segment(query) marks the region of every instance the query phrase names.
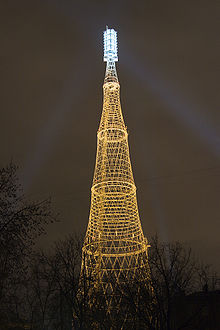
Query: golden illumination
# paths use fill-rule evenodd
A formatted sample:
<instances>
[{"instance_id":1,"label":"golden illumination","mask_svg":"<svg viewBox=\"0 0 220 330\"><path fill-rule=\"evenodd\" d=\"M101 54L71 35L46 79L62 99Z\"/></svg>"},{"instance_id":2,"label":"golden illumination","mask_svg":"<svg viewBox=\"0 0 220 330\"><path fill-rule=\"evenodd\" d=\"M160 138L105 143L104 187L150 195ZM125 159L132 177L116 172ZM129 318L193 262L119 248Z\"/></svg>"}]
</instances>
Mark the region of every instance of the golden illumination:
<instances>
[{"instance_id":1,"label":"golden illumination","mask_svg":"<svg viewBox=\"0 0 220 330\"><path fill-rule=\"evenodd\" d=\"M91 206L88 226L83 246L82 271L87 274L92 274L95 281L94 287L101 289L106 297L106 301L109 308L114 305L119 303L118 297L115 293L115 289L119 281L126 281L127 278L131 279L140 269L144 268L148 271L147 253L148 243L143 234L138 211L136 191L129 154L128 135L122 114L120 102L120 86L118 80L114 61L108 61L103 88L104 94L102 115L97 135L97 151L95 169L91 193Z\"/></svg>"}]
</instances>

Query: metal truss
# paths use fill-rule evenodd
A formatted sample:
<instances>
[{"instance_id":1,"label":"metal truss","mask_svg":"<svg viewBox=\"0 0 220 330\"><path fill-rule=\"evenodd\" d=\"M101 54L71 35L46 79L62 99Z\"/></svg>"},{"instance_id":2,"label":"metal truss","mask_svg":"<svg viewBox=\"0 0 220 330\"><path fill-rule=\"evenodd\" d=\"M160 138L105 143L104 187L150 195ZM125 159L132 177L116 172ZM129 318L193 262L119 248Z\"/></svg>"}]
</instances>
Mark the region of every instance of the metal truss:
<instances>
[{"instance_id":1,"label":"metal truss","mask_svg":"<svg viewBox=\"0 0 220 330\"><path fill-rule=\"evenodd\" d=\"M94 281L94 287L102 291L109 310L120 305L121 297L116 293L118 284L134 279L140 269L145 269L148 277L148 261L147 250L149 246L146 238L144 237L139 216L136 195L136 187L134 181L129 153L128 136L122 113L120 102L120 88L114 59L108 58L103 88L104 95L102 116L97 134L97 149L95 169L91 193L91 206L88 226L82 251L83 255L82 262L82 271L88 275L92 274Z\"/></svg>"}]
</instances>

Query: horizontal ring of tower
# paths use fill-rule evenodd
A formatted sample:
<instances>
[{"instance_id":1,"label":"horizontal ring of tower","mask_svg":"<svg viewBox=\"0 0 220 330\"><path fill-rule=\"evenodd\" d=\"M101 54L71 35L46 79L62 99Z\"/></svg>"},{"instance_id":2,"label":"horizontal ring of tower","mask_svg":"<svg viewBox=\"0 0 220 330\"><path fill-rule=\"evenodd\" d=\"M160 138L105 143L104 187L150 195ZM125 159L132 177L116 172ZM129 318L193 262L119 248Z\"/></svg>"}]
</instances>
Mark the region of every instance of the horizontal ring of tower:
<instances>
[{"instance_id":1,"label":"horizontal ring of tower","mask_svg":"<svg viewBox=\"0 0 220 330\"><path fill-rule=\"evenodd\" d=\"M102 257L119 257L132 256L140 254L146 252L147 254L147 250L149 246L146 244L135 241L130 241L131 245L129 245L129 241L127 239L126 242L126 246L112 247L108 246L110 247L105 246L105 243L111 241L98 240L100 241L96 241L96 243L92 242L84 245L82 249L84 253L86 253L95 256L99 255L101 251Z\"/></svg>"},{"instance_id":2,"label":"horizontal ring of tower","mask_svg":"<svg viewBox=\"0 0 220 330\"><path fill-rule=\"evenodd\" d=\"M117 128L106 128L108 129L104 129L98 132L97 135L98 139L101 140L105 139L110 142L118 142L122 141L122 140L127 138L128 134L126 130L124 130Z\"/></svg>"},{"instance_id":3,"label":"horizontal ring of tower","mask_svg":"<svg viewBox=\"0 0 220 330\"><path fill-rule=\"evenodd\" d=\"M103 182L93 185L91 189L94 194L118 194L135 194L136 192L136 186L133 184L128 182L120 181L103 181Z\"/></svg>"},{"instance_id":4,"label":"horizontal ring of tower","mask_svg":"<svg viewBox=\"0 0 220 330\"><path fill-rule=\"evenodd\" d=\"M103 84L103 88L105 92L105 89L112 90L110 91L115 91L120 89L120 85L119 82L113 81L107 81Z\"/></svg>"}]
</instances>

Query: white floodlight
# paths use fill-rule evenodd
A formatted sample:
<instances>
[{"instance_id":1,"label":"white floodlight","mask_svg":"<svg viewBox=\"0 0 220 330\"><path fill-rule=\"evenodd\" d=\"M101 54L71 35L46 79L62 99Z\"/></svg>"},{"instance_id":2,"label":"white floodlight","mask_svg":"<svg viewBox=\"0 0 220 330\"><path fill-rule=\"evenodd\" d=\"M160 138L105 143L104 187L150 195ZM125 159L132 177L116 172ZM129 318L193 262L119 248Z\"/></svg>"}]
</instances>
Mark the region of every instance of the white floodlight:
<instances>
[{"instance_id":1,"label":"white floodlight","mask_svg":"<svg viewBox=\"0 0 220 330\"><path fill-rule=\"evenodd\" d=\"M110 29L107 27L106 26L106 31L104 31L104 62L111 61L115 62L118 61L117 50L117 33L114 29Z\"/></svg>"}]
</instances>

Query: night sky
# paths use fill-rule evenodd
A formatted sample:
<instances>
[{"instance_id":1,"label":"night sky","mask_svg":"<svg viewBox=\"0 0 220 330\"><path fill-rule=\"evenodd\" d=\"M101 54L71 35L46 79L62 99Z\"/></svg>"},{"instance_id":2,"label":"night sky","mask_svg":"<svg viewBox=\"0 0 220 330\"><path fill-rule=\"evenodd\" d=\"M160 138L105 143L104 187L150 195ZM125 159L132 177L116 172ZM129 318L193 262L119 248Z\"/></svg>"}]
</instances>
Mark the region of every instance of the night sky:
<instances>
[{"instance_id":1,"label":"night sky","mask_svg":"<svg viewBox=\"0 0 220 330\"><path fill-rule=\"evenodd\" d=\"M12 158L20 167L19 174L24 186L24 191L31 199L40 199L51 196L55 210L60 213L60 222L49 226L47 235L40 240L39 245L48 246L55 240L75 231L84 231L87 227L90 202L90 195L96 152L96 136L102 108L102 87L105 70L102 35L106 25L118 31L119 51L119 61L117 68L121 89L122 110L128 130L131 158L137 190L138 202L144 233L148 238L156 232L162 240L179 240L192 246L201 258L218 268L220 221L219 211L220 179L220 124L217 65L219 61L217 46L219 31L217 23L217 0L169 1L124 1L22 0L16 1L0 0L1 77L0 100L1 109L0 132L1 166L7 165Z\"/></svg>"}]
</instances>

